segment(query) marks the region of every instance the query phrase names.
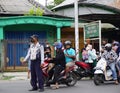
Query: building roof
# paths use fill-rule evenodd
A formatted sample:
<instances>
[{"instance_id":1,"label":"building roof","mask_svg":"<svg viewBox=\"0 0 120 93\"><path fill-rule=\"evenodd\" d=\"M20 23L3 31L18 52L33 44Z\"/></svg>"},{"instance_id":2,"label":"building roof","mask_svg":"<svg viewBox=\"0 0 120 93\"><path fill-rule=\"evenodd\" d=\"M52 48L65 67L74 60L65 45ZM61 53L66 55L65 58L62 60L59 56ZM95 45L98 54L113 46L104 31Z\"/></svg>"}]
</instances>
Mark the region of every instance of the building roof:
<instances>
[{"instance_id":1,"label":"building roof","mask_svg":"<svg viewBox=\"0 0 120 93\"><path fill-rule=\"evenodd\" d=\"M116 1L112 0L79 0L79 4L78 2L79 6L79 11L81 7L81 9L82 9L79 15L92 14L98 14L96 13L102 14L108 14L108 12L111 14L120 14L120 9L118 7L114 7L116 2L117 4L118 2L119 1L120 3L120 0L115 0ZM70 9L74 7L74 0L65 0L65 1L52 9L54 11L56 12L54 13L61 15L61 14L64 15L62 13L66 14L66 12L70 10ZM99 12L99 10L96 10L96 11L92 8L101 9L101 11L104 11L104 13L103 12ZM84 7L85 10L83 10ZM66 10L67 9L69 10Z\"/></svg>"},{"instance_id":2,"label":"building roof","mask_svg":"<svg viewBox=\"0 0 120 93\"><path fill-rule=\"evenodd\" d=\"M96 4L100 4L109 6L113 6L111 5L116 1L114 0L79 0L79 3L85 3ZM74 0L66 0L57 6L53 8L53 10L56 9L63 7L67 5L70 5L74 3Z\"/></svg>"},{"instance_id":3,"label":"building roof","mask_svg":"<svg viewBox=\"0 0 120 93\"><path fill-rule=\"evenodd\" d=\"M20 15L28 13L29 10L34 7L39 7L44 10L44 14L52 14L52 12L42 5L34 0L0 0L0 14L16 14Z\"/></svg>"}]
</instances>

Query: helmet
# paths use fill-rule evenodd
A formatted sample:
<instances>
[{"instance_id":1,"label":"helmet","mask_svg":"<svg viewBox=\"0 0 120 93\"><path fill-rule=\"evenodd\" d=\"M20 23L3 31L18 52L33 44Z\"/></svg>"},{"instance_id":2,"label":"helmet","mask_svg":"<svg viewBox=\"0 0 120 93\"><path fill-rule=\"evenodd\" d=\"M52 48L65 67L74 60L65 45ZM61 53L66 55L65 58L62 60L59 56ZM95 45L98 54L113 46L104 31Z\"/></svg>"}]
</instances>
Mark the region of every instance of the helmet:
<instances>
[{"instance_id":1,"label":"helmet","mask_svg":"<svg viewBox=\"0 0 120 93\"><path fill-rule=\"evenodd\" d=\"M111 51L112 49L112 45L109 43L108 42L105 46L105 48L107 51Z\"/></svg>"},{"instance_id":2,"label":"helmet","mask_svg":"<svg viewBox=\"0 0 120 93\"><path fill-rule=\"evenodd\" d=\"M63 44L67 45L71 45L72 44L71 41L65 41L65 43Z\"/></svg>"},{"instance_id":3,"label":"helmet","mask_svg":"<svg viewBox=\"0 0 120 93\"><path fill-rule=\"evenodd\" d=\"M115 41L113 43L114 47L115 45L118 46L119 46L119 42Z\"/></svg>"},{"instance_id":4,"label":"helmet","mask_svg":"<svg viewBox=\"0 0 120 93\"><path fill-rule=\"evenodd\" d=\"M61 49L62 47L62 43L60 42L55 42L54 45L54 47L58 48L56 49Z\"/></svg>"}]
</instances>

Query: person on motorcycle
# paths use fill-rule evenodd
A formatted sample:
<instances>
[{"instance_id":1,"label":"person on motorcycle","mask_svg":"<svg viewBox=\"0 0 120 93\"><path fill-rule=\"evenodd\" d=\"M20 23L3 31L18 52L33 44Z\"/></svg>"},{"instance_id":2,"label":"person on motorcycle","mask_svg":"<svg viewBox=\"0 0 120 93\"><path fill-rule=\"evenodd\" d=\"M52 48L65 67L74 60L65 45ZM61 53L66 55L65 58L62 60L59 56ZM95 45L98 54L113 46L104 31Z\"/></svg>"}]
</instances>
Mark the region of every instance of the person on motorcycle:
<instances>
[{"instance_id":1,"label":"person on motorcycle","mask_svg":"<svg viewBox=\"0 0 120 93\"><path fill-rule=\"evenodd\" d=\"M113 45L112 49L116 52L118 56L117 61L117 68L119 72L119 77L120 75L120 43L117 41L115 41L111 44Z\"/></svg>"},{"instance_id":2,"label":"person on motorcycle","mask_svg":"<svg viewBox=\"0 0 120 93\"><path fill-rule=\"evenodd\" d=\"M94 50L93 49L91 44L88 44L86 48L88 56L88 58L89 59L85 60L85 63L89 64L91 68L91 72L93 72L93 68L94 68L95 61L97 58L96 51ZM91 78L92 78L92 77L91 76Z\"/></svg>"},{"instance_id":3,"label":"person on motorcycle","mask_svg":"<svg viewBox=\"0 0 120 93\"><path fill-rule=\"evenodd\" d=\"M56 54L55 59L54 57L51 61L55 64L54 69L53 77L54 75L53 82L55 83L55 87L54 85L53 89L58 89L59 88L58 81L60 73L65 69L66 62L65 61L65 57L64 53L62 49L62 43L60 42L55 42L54 46L56 49Z\"/></svg>"},{"instance_id":4,"label":"person on motorcycle","mask_svg":"<svg viewBox=\"0 0 120 93\"><path fill-rule=\"evenodd\" d=\"M76 55L75 51L72 47L72 45L71 41L65 41L64 45L65 47L64 51L66 62L66 70L64 78L66 78L66 75L69 70L69 68L75 65L75 62L74 61L76 57L74 56Z\"/></svg>"},{"instance_id":5,"label":"person on motorcycle","mask_svg":"<svg viewBox=\"0 0 120 93\"><path fill-rule=\"evenodd\" d=\"M107 62L107 65L111 68L112 72L113 79L115 80L115 84L119 84L118 83L117 77L116 66L115 67L117 58L118 57L116 52L112 49L112 45L109 43L108 42L105 46L105 50L103 54L102 55L103 59L104 57Z\"/></svg>"}]
</instances>

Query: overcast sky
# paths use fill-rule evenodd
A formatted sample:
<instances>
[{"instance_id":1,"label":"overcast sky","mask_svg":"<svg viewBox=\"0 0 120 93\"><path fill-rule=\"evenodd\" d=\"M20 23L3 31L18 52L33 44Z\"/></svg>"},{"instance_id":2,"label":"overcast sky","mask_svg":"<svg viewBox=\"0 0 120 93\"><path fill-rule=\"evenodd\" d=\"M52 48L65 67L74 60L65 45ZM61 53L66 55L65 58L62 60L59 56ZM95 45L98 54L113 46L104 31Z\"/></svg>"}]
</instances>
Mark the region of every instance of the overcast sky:
<instances>
[{"instance_id":1,"label":"overcast sky","mask_svg":"<svg viewBox=\"0 0 120 93\"><path fill-rule=\"evenodd\" d=\"M35 0L38 1L43 5L45 5L45 1L47 1L45 0ZM49 2L48 3L53 1L55 0L47 0Z\"/></svg>"}]
</instances>

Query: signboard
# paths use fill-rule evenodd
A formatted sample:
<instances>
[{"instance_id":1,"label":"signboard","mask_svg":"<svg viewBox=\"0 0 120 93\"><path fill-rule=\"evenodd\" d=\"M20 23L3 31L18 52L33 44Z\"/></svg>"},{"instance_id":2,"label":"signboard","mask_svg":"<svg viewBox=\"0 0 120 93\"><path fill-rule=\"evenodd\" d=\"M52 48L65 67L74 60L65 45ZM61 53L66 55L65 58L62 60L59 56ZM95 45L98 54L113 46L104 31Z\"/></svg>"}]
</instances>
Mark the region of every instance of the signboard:
<instances>
[{"instance_id":1,"label":"signboard","mask_svg":"<svg viewBox=\"0 0 120 93\"><path fill-rule=\"evenodd\" d=\"M84 43L87 39L92 40L99 40L99 52L101 49L101 21L95 21L84 25ZM100 53L100 55L101 55L101 54Z\"/></svg>"},{"instance_id":2,"label":"signboard","mask_svg":"<svg viewBox=\"0 0 120 93\"><path fill-rule=\"evenodd\" d=\"M99 37L99 22L94 22L84 25L85 37L86 39L90 38L94 38Z\"/></svg>"}]
</instances>

